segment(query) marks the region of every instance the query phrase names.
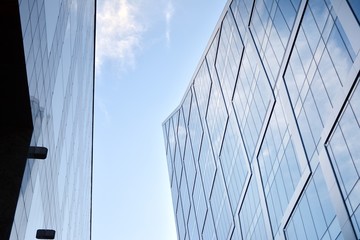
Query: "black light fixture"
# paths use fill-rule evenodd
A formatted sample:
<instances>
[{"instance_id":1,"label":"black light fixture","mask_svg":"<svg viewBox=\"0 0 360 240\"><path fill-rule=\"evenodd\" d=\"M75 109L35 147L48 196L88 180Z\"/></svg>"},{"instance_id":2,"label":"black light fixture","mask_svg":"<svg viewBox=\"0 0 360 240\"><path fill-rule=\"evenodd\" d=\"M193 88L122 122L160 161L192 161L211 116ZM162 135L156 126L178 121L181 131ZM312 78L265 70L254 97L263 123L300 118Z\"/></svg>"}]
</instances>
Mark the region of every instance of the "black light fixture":
<instances>
[{"instance_id":1,"label":"black light fixture","mask_svg":"<svg viewBox=\"0 0 360 240\"><path fill-rule=\"evenodd\" d=\"M38 229L36 235L36 239L55 239L55 230L47 229Z\"/></svg>"},{"instance_id":2,"label":"black light fixture","mask_svg":"<svg viewBox=\"0 0 360 240\"><path fill-rule=\"evenodd\" d=\"M29 149L28 154L28 158L37 159L46 159L48 151L49 150L45 147L38 147L30 146Z\"/></svg>"}]
</instances>

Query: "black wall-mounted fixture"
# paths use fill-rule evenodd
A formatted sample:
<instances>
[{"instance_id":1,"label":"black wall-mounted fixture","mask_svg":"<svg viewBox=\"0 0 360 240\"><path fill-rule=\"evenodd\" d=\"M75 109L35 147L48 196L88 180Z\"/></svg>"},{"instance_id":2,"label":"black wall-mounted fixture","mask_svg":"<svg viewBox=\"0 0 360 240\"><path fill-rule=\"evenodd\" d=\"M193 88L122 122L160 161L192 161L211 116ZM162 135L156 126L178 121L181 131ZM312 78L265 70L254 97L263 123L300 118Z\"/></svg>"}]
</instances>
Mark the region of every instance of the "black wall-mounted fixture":
<instances>
[{"instance_id":1,"label":"black wall-mounted fixture","mask_svg":"<svg viewBox=\"0 0 360 240\"><path fill-rule=\"evenodd\" d=\"M36 239L55 239L55 230L47 229L38 229L36 235Z\"/></svg>"},{"instance_id":2,"label":"black wall-mounted fixture","mask_svg":"<svg viewBox=\"0 0 360 240\"><path fill-rule=\"evenodd\" d=\"M49 150L45 147L35 147L31 146L29 147L28 158L35 159L46 159L48 151Z\"/></svg>"}]
</instances>

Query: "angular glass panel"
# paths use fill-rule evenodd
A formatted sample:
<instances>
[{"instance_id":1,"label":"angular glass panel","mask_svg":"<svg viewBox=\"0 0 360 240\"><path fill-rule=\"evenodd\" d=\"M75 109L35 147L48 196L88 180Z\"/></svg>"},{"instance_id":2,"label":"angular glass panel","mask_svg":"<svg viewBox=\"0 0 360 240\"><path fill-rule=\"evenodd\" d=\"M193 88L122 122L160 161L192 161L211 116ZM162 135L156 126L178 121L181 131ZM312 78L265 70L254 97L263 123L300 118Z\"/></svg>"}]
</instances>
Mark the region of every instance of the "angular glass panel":
<instances>
[{"instance_id":1,"label":"angular glass panel","mask_svg":"<svg viewBox=\"0 0 360 240\"><path fill-rule=\"evenodd\" d=\"M357 103L357 98L358 100L360 95L359 86L359 77L357 83L340 119L329 140L327 147L328 153L335 171L336 176L345 201L351 203L347 205L349 214L356 232L358 234L360 230L358 223L360 220L355 213L360 205L360 200L358 196L360 187L360 159L359 161L360 151L358 145L358 140L360 136L360 131L359 120L355 114L352 106ZM358 239L360 236L357 235Z\"/></svg>"}]
</instances>

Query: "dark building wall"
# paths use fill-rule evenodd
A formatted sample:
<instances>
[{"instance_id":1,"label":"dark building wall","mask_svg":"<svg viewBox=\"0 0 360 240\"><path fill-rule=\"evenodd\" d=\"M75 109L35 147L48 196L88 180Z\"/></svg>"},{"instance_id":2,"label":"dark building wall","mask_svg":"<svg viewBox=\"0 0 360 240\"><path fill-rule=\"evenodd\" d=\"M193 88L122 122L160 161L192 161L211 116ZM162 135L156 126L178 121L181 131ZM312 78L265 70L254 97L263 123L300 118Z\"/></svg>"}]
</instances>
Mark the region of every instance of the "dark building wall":
<instances>
[{"instance_id":1,"label":"dark building wall","mask_svg":"<svg viewBox=\"0 0 360 240\"><path fill-rule=\"evenodd\" d=\"M331 238L356 239L360 237L359 197L360 179L359 145L357 140L360 136L359 117L360 95L358 74L360 69L359 44L360 31L359 20L360 7L356 1L337 0L331 1L234 0L227 3L217 26L180 105L163 124L170 179L179 239L316 239Z\"/></svg>"}]
</instances>

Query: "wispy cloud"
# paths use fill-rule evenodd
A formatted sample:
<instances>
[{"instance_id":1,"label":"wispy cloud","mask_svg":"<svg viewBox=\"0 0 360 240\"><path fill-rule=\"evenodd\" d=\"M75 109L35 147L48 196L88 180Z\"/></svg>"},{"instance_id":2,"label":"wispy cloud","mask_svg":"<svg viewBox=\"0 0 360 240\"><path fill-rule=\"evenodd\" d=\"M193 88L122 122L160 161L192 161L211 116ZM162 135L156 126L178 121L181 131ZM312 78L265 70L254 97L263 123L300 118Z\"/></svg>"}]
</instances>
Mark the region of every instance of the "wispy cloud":
<instances>
[{"instance_id":1,"label":"wispy cloud","mask_svg":"<svg viewBox=\"0 0 360 240\"><path fill-rule=\"evenodd\" d=\"M170 43L170 39L171 25L171 21L174 14L174 9L173 4L171 0L169 0L167 3L164 13L165 13L166 29L165 35L167 43L168 44Z\"/></svg>"},{"instance_id":2,"label":"wispy cloud","mask_svg":"<svg viewBox=\"0 0 360 240\"><path fill-rule=\"evenodd\" d=\"M96 110L101 114L96 114L105 118L100 120L102 122L104 119L105 121L105 123L109 123L111 119L110 114L108 108L103 99L103 98L98 95L97 95L95 104L96 106Z\"/></svg>"},{"instance_id":3,"label":"wispy cloud","mask_svg":"<svg viewBox=\"0 0 360 240\"><path fill-rule=\"evenodd\" d=\"M141 38L145 31L145 25L140 21L139 8L135 4L127 2L129 0L106 0L102 6L99 9L97 16L97 28L96 51L96 62L97 70L101 71L102 64L107 60L112 60L119 61L121 67L129 66L133 67L135 63L135 53L141 46Z\"/></svg>"}]
</instances>

